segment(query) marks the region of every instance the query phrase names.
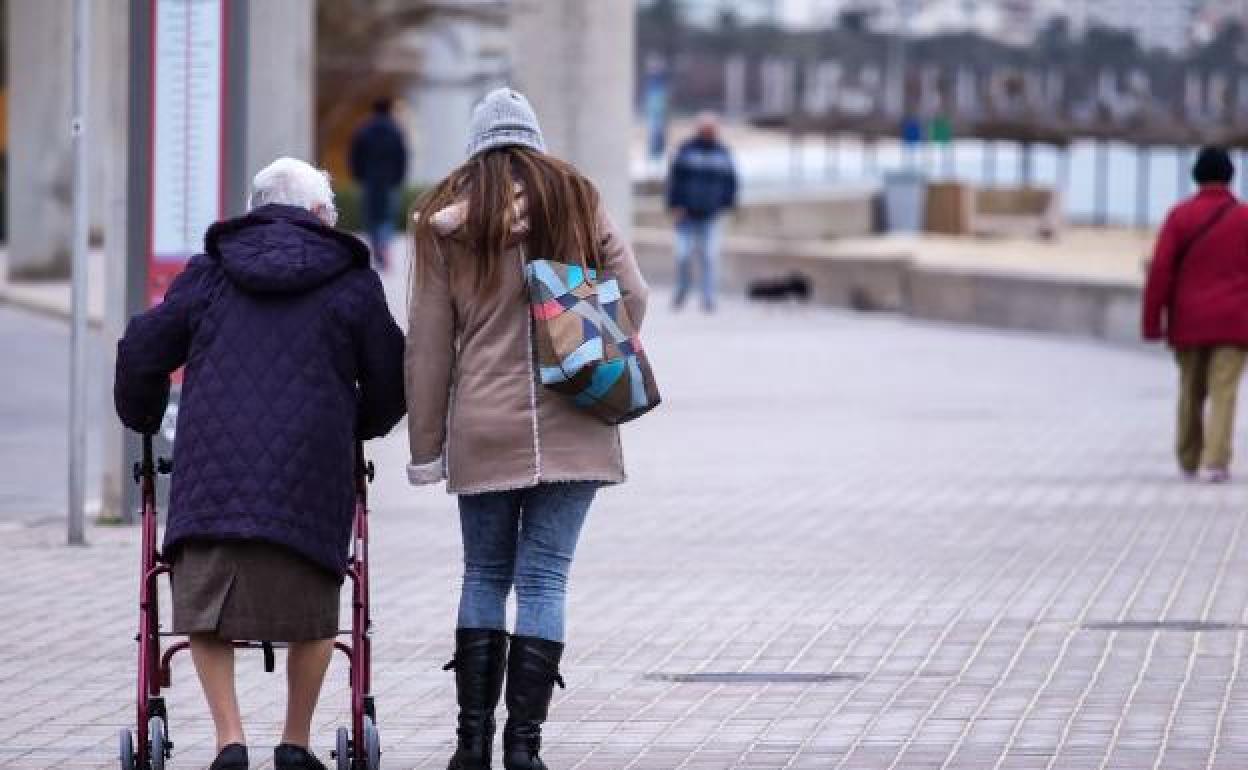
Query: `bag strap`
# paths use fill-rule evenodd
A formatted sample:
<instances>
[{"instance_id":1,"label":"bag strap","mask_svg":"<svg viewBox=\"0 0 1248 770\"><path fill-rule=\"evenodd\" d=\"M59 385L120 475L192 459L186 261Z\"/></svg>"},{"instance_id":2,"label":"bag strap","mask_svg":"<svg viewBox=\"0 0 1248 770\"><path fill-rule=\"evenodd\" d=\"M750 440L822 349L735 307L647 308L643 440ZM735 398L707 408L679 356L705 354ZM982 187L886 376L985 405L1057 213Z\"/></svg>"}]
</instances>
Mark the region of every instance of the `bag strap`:
<instances>
[{"instance_id":1,"label":"bag strap","mask_svg":"<svg viewBox=\"0 0 1248 770\"><path fill-rule=\"evenodd\" d=\"M1174 254L1172 271L1173 282L1177 283L1178 275L1184 260L1193 247L1214 229L1229 211L1238 205L1237 201L1231 200L1223 204L1192 237L1187 240Z\"/></svg>"}]
</instances>

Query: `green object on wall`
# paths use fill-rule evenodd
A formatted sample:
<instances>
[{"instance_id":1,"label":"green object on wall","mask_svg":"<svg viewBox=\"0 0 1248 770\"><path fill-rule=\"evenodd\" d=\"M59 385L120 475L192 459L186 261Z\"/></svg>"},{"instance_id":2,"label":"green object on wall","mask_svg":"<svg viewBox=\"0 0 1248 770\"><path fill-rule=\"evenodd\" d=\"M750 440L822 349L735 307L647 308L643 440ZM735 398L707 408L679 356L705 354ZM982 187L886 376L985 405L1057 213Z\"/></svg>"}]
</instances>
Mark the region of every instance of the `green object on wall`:
<instances>
[{"instance_id":1,"label":"green object on wall","mask_svg":"<svg viewBox=\"0 0 1248 770\"><path fill-rule=\"evenodd\" d=\"M945 117L938 117L931 120L928 129L928 136L931 141L944 144L952 141L953 137L953 132L952 125L949 119Z\"/></svg>"}]
</instances>

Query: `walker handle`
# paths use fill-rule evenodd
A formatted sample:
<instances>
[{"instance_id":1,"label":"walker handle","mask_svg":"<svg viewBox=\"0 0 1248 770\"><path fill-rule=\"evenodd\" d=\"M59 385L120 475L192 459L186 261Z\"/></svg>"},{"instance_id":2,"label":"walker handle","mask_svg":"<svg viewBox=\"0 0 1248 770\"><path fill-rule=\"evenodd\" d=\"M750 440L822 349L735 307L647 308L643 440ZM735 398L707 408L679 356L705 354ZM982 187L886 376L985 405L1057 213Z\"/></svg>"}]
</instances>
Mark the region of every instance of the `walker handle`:
<instances>
[{"instance_id":1,"label":"walker handle","mask_svg":"<svg viewBox=\"0 0 1248 770\"><path fill-rule=\"evenodd\" d=\"M365 483L373 483L375 476L375 467L373 462L365 458L363 441L357 440L355 446L355 475L358 482L361 482L361 486Z\"/></svg>"},{"instance_id":2,"label":"walker handle","mask_svg":"<svg viewBox=\"0 0 1248 770\"><path fill-rule=\"evenodd\" d=\"M142 434L142 450L141 459L133 464L133 477L136 484L141 483L143 479L149 475L154 480L157 474L162 475L170 475L173 470L173 460L164 457L154 458L153 439L153 434Z\"/></svg>"},{"instance_id":3,"label":"walker handle","mask_svg":"<svg viewBox=\"0 0 1248 770\"><path fill-rule=\"evenodd\" d=\"M146 478L150 476L154 477L155 469L153 463L153 435L145 433L142 437L141 459L133 464L133 478L135 483L139 484Z\"/></svg>"}]
</instances>

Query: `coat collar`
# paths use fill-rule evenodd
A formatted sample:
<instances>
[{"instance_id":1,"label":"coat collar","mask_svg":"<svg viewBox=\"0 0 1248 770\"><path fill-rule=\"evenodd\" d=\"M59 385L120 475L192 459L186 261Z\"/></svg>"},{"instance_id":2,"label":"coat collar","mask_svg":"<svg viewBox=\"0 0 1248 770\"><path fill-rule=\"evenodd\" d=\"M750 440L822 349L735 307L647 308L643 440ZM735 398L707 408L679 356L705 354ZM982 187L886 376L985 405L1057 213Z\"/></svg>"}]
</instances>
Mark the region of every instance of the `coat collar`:
<instances>
[{"instance_id":1,"label":"coat collar","mask_svg":"<svg viewBox=\"0 0 1248 770\"><path fill-rule=\"evenodd\" d=\"M1206 184L1201 186L1197 194L1200 197L1215 197L1219 198L1226 197L1234 197L1234 193L1230 190L1229 185L1223 184Z\"/></svg>"}]
</instances>

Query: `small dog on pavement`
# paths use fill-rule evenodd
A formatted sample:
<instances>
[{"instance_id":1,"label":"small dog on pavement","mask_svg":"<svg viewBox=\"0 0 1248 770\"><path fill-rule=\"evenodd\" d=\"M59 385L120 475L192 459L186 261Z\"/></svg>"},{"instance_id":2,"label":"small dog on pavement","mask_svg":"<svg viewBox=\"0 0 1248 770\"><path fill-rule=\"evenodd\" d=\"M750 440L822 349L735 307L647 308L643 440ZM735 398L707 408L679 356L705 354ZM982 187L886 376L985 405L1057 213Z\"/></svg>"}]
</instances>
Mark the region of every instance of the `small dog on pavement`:
<instances>
[{"instance_id":1,"label":"small dog on pavement","mask_svg":"<svg viewBox=\"0 0 1248 770\"><path fill-rule=\"evenodd\" d=\"M810 278L800 273L795 272L781 278L765 279L759 279L750 282L747 288L748 299L760 301L777 302L792 299L802 302L808 302L812 294L812 288Z\"/></svg>"}]
</instances>

